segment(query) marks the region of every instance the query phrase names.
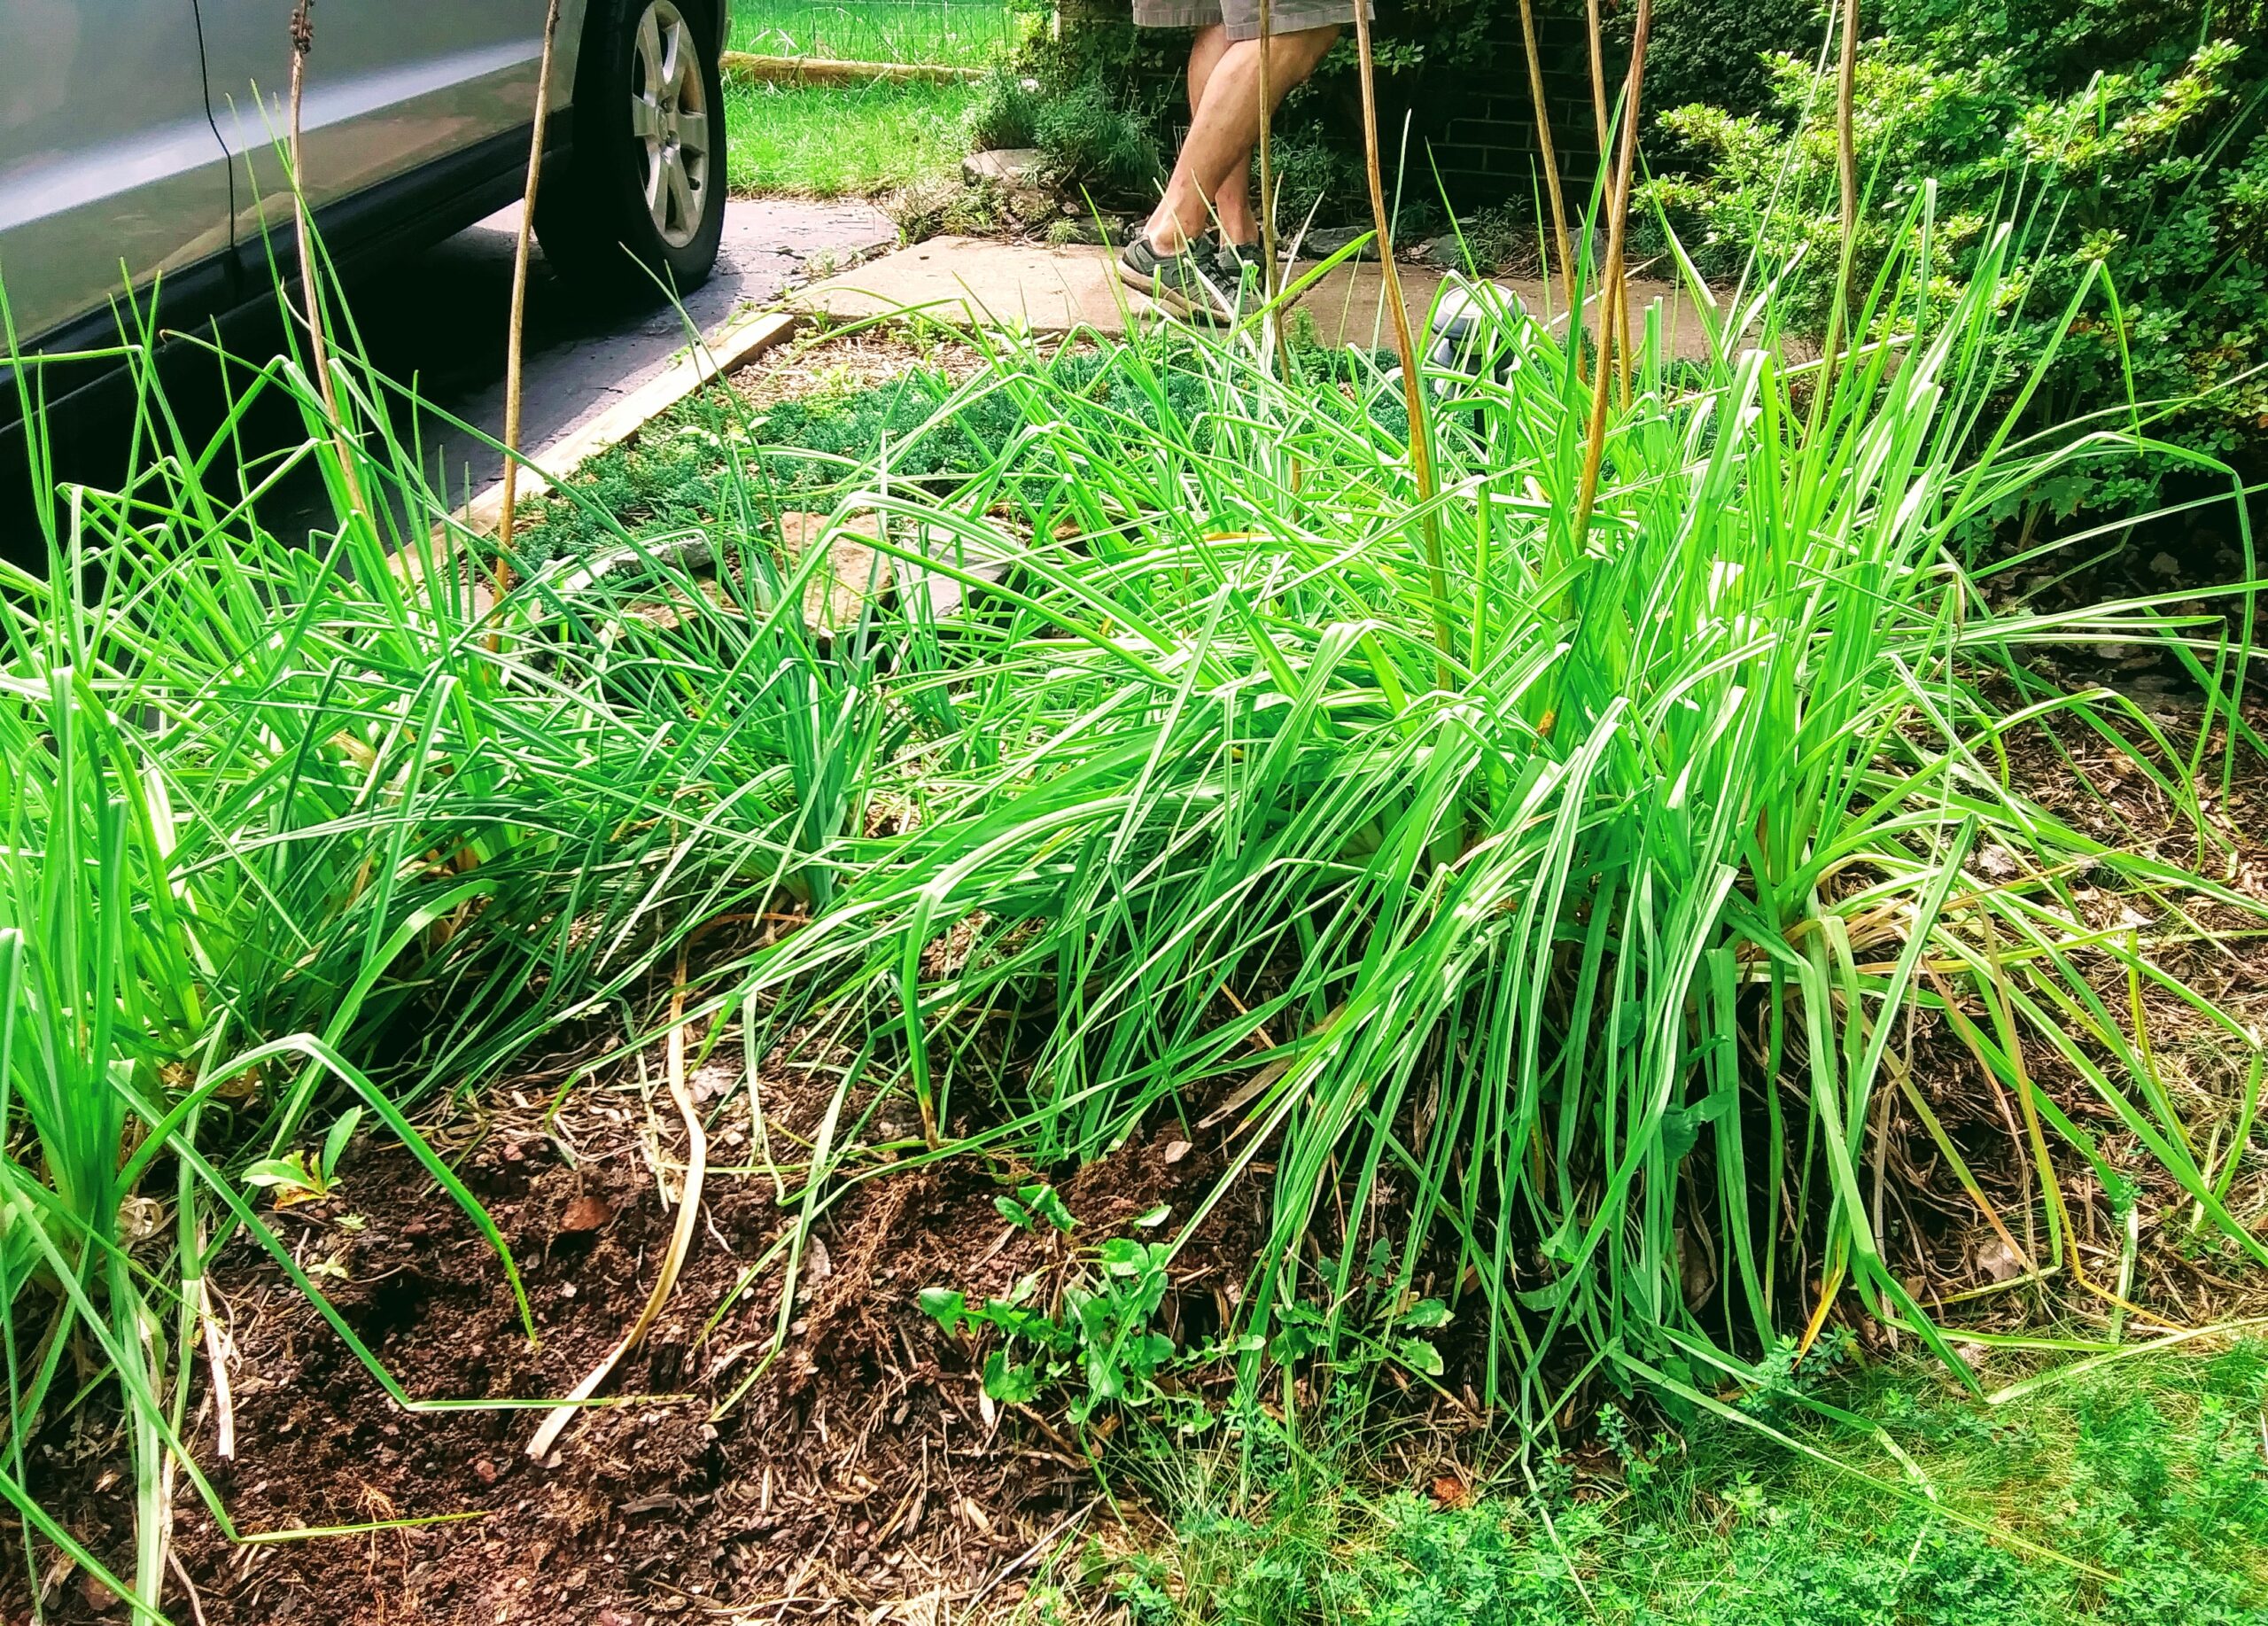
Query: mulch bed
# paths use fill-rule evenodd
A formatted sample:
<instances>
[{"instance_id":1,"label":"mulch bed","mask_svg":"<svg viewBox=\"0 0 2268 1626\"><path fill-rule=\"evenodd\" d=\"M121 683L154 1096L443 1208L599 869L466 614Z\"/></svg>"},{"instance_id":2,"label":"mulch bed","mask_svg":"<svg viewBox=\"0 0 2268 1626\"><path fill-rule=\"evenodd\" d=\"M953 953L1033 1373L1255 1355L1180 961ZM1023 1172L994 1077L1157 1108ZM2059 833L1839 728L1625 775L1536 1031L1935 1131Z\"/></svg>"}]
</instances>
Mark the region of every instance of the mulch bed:
<instances>
[{"instance_id":1,"label":"mulch bed","mask_svg":"<svg viewBox=\"0 0 2268 1626\"><path fill-rule=\"evenodd\" d=\"M993 1200L1032 1171L968 1157L889 1174L853 1186L816 1228L779 1359L747 1385L777 1326L781 1272L772 1268L732 1298L788 1218L753 1153L749 1085L736 1063L703 1067L691 1081L711 1119L711 1156L701 1232L664 1318L602 1392L643 1398L586 1410L544 1462L524 1454L541 1410L401 1411L256 1246L234 1244L214 1273L233 1335L234 1459L215 1457L218 1422L201 1362L193 1444L241 1533L470 1514L455 1521L297 1541L232 1545L184 1483L176 1498L180 1572L169 1607L207 1623L582 1621L613 1626L726 1609L741 1618L957 1619L988 1597L1013 1598L1022 1568L1095 1510L1095 1469L1050 1423L985 1400L969 1350L919 1311L914 1295L931 1284L998 1295L1050 1260L1048 1241L1005 1224ZM684 1148L676 1114L627 1067L571 1094L551 1120L522 1087L495 1092L462 1169L520 1262L541 1342L528 1345L500 1263L471 1225L398 1147L357 1147L333 1200L284 1210L277 1227L370 1348L414 1396L453 1400L563 1396L638 1316L671 1229ZM1068 1179L1063 1198L1096 1237L1119 1233L1157 1202L1194 1205L1221 1167L1163 1131ZM757 1078L769 1142L784 1154L815 1134L833 1084L826 1074L800 1070ZM130 1488L62 1469L51 1486L99 1552L125 1546ZM1217 1210L1180 1264L1192 1288L1229 1264L1239 1280L1254 1243L1251 1206ZM65 1589L54 1618L123 1617L113 1599L93 1585Z\"/></svg>"}]
</instances>

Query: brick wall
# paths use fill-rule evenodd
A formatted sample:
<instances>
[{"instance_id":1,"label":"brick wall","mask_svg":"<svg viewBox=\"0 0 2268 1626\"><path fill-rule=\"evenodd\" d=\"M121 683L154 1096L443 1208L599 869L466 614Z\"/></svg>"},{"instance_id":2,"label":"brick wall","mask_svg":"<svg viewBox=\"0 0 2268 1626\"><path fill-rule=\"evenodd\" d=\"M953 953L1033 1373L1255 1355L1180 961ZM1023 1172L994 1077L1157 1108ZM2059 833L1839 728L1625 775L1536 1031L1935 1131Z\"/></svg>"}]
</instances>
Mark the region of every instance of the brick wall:
<instances>
[{"instance_id":1,"label":"brick wall","mask_svg":"<svg viewBox=\"0 0 2268 1626\"><path fill-rule=\"evenodd\" d=\"M1507 4L1490 24L1487 66L1429 75L1418 92L1437 112L1427 132L1432 158L1453 201L1462 207L1508 203L1522 207L1536 197L1541 183L1541 151L1517 8ZM1538 39L1556 156L1573 207L1596 175L1598 154L1588 74L1587 30L1580 12L1557 13L1538 16Z\"/></svg>"}]
</instances>

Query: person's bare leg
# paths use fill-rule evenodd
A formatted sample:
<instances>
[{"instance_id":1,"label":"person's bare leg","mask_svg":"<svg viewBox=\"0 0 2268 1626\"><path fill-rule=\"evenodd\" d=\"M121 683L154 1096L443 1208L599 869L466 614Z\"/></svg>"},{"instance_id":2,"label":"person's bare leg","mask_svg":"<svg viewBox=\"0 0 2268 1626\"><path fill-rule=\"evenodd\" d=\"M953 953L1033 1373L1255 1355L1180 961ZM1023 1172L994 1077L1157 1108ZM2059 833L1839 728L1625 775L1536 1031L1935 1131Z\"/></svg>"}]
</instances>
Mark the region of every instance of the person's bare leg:
<instances>
[{"instance_id":1,"label":"person's bare leg","mask_svg":"<svg viewBox=\"0 0 2268 1626\"><path fill-rule=\"evenodd\" d=\"M1231 45L1224 25L1216 23L1200 30L1193 40L1186 79L1189 109L1193 119L1201 105L1205 89L1214 70Z\"/></svg>"},{"instance_id":2,"label":"person's bare leg","mask_svg":"<svg viewBox=\"0 0 2268 1626\"><path fill-rule=\"evenodd\" d=\"M1218 223L1223 241L1247 245L1258 240L1261 232L1254 211L1252 191L1252 148L1247 148L1235 159L1227 180L1213 196L1212 214Z\"/></svg>"},{"instance_id":3,"label":"person's bare leg","mask_svg":"<svg viewBox=\"0 0 2268 1626\"><path fill-rule=\"evenodd\" d=\"M1226 182L1213 196L1212 209L1225 241L1247 245L1257 239L1259 230L1253 213L1250 186L1251 153L1249 150L1233 166ZM1231 43L1224 25L1214 25L1200 31L1193 43L1187 78L1189 105L1193 119L1202 105L1206 87ZM1271 52L1270 66L1275 66L1275 55Z\"/></svg>"},{"instance_id":4,"label":"person's bare leg","mask_svg":"<svg viewBox=\"0 0 2268 1626\"><path fill-rule=\"evenodd\" d=\"M1226 191L1243 205L1238 215L1223 210L1223 223L1234 237L1237 229L1254 230L1243 182L1260 130L1258 41L1229 43L1206 76L1200 98L1162 198L1146 226L1151 247L1161 255L1177 253L1189 239L1205 230L1217 197ZM1336 38L1337 26L1275 35L1270 43L1270 99L1276 102L1309 75Z\"/></svg>"}]
</instances>

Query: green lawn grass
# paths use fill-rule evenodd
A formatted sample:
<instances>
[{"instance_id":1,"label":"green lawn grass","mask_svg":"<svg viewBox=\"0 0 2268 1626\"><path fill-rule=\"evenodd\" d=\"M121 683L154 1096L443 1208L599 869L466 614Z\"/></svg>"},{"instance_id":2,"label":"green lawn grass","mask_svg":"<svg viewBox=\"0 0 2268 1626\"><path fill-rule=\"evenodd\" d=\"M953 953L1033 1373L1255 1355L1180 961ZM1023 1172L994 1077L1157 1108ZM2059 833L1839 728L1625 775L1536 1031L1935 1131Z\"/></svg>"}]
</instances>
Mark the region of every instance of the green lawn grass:
<instances>
[{"instance_id":1,"label":"green lawn grass","mask_svg":"<svg viewBox=\"0 0 2268 1626\"><path fill-rule=\"evenodd\" d=\"M764 84L728 83L726 97L730 132L729 181L734 193L789 194L822 198L874 195L953 175L967 150L965 118L977 91L967 84L876 83L863 86L791 88Z\"/></svg>"},{"instance_id":2,"label":"green lawn grass","mask_svg":"<svg viewBox=\"0 0 2268 1626\"><path fill-rule=\"evenodd\" d=\"M866 62L982 66L1003 58L1015 35L1017 16L1002 4L938 0L767 0L734 5L730 49L773 57L809 57Z\"/></svg>"},{"instance_id":3,"label":"green lawn grass","mask_svg":"<svg viewBox=\"0 0 2268 1626\"><path fill-rule=\"evenodd\" d=\"M1935 1512L1879 1443L1850 1428L1819 1429L1765 1408L1768 1420L1870 1476L1843 1473L1732 1424L1703 1419L1657 1433L1612 1410L1580 1470L1545 1459L1533 1491L1518 1480L1451 1507L1433 1483L1379 1483L1380 1459L1357 1449L1305 1455L1265 1420L1218 1452L1161 1445L1149 1457L1151 1483L1174 1532L1164 1544L1128 1557L1097 1544L1067 1558L1034 1600L1040 1619L1115 1603L1137 1626L1253 1626L1283 1621L1397 1622L1399 1626L1556 1626L1579 1621L1627 1626L2258 1626L2268 1620L2268 1487L2261 1453L2262 1402L2268 1397L2268 1346L2251 1342L2215 1356L2130 1360L2000 1408L1953 1394L1936 1374L1908 1370L1838 1385L1835 1398L1884 1428L1961 1522Z\"/></svg>"}]
</instances>

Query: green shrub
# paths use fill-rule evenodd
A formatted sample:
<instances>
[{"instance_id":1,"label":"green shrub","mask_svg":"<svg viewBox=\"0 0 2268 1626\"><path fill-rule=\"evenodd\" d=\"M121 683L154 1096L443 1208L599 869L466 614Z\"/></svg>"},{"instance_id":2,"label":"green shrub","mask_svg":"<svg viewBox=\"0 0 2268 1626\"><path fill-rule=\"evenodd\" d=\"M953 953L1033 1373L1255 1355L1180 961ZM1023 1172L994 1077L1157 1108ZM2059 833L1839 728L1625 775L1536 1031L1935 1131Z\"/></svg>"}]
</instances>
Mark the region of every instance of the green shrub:
<instances>
[{"instance_id":1,"label":"green shrub","mask_svg":"<svg viewBox=\"0 0 2268 1626\"><path fill-rule=\"evenodd\" d=\"M1161 170L1161 149L1155 129L1155 97L1144 97L1134 82L1098 55L1063 49L1060 42L1042 35L1029 43L1014 70L999 72L983 82L969 121L969 134L978 148L1037 147L1054 179L1106 191L1151 189ZM1125 87L1115 95L1106 82Z\"/></svg>"},{"instance_id":2,"label":"green shrub","mask_svg":"<svg viewBox=\"0 0 2268 1626\"><path fill-rule=\"evenodd\" d=\"M2085 300L2036 397L2040 422L2116 408L2124 401L2182 402L2170 438L2221 455L2258 455L2268 416L2268 382L2255 369L2268 347L2268 143L2260 113L2268 75L2260 0L2218 11L2194 0L2070 8L2041 0L1889 0L1877 14L1884 34L1862 42L1855 120L1867 193L1857 251L1862 286L1924 186L1935 182L1933 253L1941 279L1964 278L1986 243L1984 222L2022 198L2031 223L2008 268L2003 296L2026 313L2003 342L2001 382L2011 388L2035 367L2073 299ZM1772 68L1772 112L1751 116L1699 103L1664 112L1658 124L1697 161L1647 189L1708 272L1734 275L1754 247L1770 261L1803 249L1814 273L1798 296L1814 322L1823 311L1840 239L1836 207L1833 66L1783 56ZM2168 466L2164 459L2129 456L2070 471L2045 498L2062 510L2151 501Z\"/></svg>"},{"instance_id":3,"label":"green shrub","mask_svg":"<svg viewBox=\"0 0 2268 1626\"><path fill-rule=\"evenodd\" d=\"M1089 78L1060 92L1036 99L1032 121L1034 142L1044 154L1057 180L1130 189L1145 186L1156 177L1161 169L1161 147L1140 111L1116 103L1098 79Z\"/></svg>"},{"instance_id":4,"label":"green shrub","mask_svg":"<svg viewBox=\"0 0 2268 1626\"><path fill-rule=\"evenodd\" d=\"M979 150L1033 147L1037 141L1037 96L1017 74L1004 71L993 74L978 84L976 98L970 111L968 128L973 145Z\"/></svg>"},{"instance_id":5,"label":"green shrub","mask_svg":"<svg viewBox=\"0 0 2268 1626\"><path fill-rule=\"evenodd\" d=\"M1271 140L1271 163L1278 196L1279 229L1289 234L1310 221L1330 226L1360 215L1365 206L1363 170L1357 156L1342 143L1333 141L1317 125L1311 122L1287 129Z\"/></svg>"}]
</instances>

